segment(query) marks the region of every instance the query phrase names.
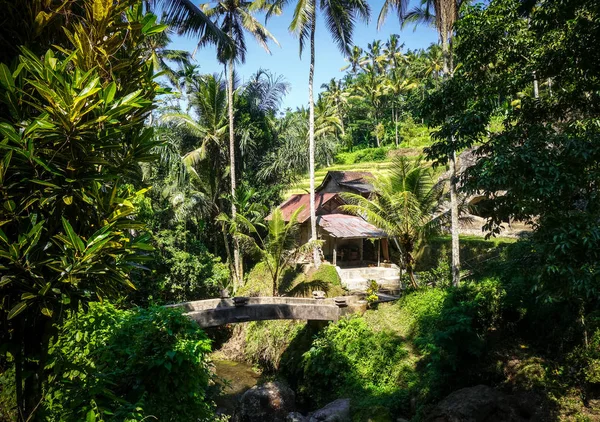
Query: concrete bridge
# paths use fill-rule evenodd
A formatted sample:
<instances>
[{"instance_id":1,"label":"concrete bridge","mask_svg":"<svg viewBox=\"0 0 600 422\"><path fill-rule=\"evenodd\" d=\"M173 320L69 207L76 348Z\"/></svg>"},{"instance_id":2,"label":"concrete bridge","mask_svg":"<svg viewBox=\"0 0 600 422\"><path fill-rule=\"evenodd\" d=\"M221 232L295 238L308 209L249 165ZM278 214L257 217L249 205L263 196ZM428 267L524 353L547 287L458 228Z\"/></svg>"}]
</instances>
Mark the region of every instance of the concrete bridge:
<instances>
[{"instance_id":1,"label":"concrete bridge","mask_svg":"<svg viewBox=\"0 0 600 422\"><path fill-rule=\"evenodd\" d=\"M315 321L336 321L343 315L366 309L365 303L355 296L345 296L341 297L317 299L285 297L239 297L220 299L212 299L188 302L168 306L185 309L185 315L196 321L202 328L214 327L226 324L253 321L284 319Z\"/></svg>"}]
</instances>

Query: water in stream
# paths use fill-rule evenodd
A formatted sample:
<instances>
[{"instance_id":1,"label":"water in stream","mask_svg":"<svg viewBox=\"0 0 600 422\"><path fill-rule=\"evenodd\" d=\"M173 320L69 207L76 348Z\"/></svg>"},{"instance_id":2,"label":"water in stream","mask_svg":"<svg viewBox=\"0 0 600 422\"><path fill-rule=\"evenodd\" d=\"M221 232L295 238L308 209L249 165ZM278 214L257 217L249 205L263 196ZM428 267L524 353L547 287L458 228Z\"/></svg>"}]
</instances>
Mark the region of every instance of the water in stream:
<instances>
[{"instance_id":1,"label":"water in stream","mask_svg":"<svg viewBox=\"0 0 600 422\"><path fill-rule=\"evenodd\" d=\"M253 366L243 363L225 360L215 360L213 363L215 367L215 372L218 377L222 379L221 384L223 387L223 392L216 401L218 408L218 413L230 415L232 414L240 397L244 392L257 384L260 374L251 367Z\"/></svg>"}]
</instances>

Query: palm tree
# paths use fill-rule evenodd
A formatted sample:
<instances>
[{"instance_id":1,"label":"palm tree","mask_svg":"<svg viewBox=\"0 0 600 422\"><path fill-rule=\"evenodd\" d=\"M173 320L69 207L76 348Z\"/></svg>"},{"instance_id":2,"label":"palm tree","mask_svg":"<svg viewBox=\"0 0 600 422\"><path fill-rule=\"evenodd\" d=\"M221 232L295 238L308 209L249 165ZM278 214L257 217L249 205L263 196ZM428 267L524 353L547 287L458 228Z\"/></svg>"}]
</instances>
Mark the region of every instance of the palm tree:
<instances>
[{"instance_id":1,"label":"palm tree","mask_svg":"<svg viewBox=\"0 0 600 422\"><path fill-rule=\"evenodd\" d=\"M309 118L307 109L302 108L294 112L288 112L283 118L278 121L276 132L279 145L275 150L264 158L262 167L258 174L262 180L278 176L279 180L289 183L294 182L300 174L305 174L309 166L309 158L306 152L309 142ZM321 100L317 102L315 109L315 122L314 126L315 140L315 154L314 158L317 163L327 165L333 158L336 148L335 135L341 128L341 121L334 109Z\"/></svg>"},{"instance_id":2,"label":"palm tree","mask_svg":"<svg viewBox=\"0 0 600 422\"><path fill-rule=\"evenodd\" d=\"M391 66L392 70L399 68L400 64L407 62L406 56L402 53L403 44L402 46L399 41L399 36L396 34L391 34L389 39L386 43L384 48L383 53L389 65Z\"/></svg>"},{"instance_id":3,"label":"palm tree","mask_svg":"<svg viewBox=\"0 0 600 422\"><path fill-rule=\"evenodd\" d=\"M281 209L277 208L271 213L267 227L267 234L263 237L254 222L238 214L236 227L241 231L249 234L238 234L247 239L246 246L261 255L261 261L265 266L271 278L273 296L278 296L282 293L290 295L303 294L316 288L320 289L327 288L326 284L320 281L302 283L295 286L281 284L285 271L296 264L298 255L303 254L312 248L311 242L302 245L298 245L298 234L300 227L298 220L298 214L302 211L302 207L295 211L286 223Z\"/></svg>"},{"instance_id":4,"label":"palm tree","mask_svg":"<svg viewBox=\"0 0 600 422\"><path fill-rule=\"evenodd\" d=\"M156 72L162 72L173 86L178 87L179 83L179 80L177 72L171 68L167 61L170 61L175 63L182 67L190 66L191 55L188 51L168 49L167 46L170 44L171 40L167 32L163 32L148 38L145 42L146 42L152 63Z\"/></svg>"},{"instance_id":5,"label":"palm tree","mask_svg":"<svg viewBox=\"0 0 600 422\"><path fill-rule=\"evenodd\" d=\"M412 286L417 287L413 272L414 266L414 254L423 244L426 239L435 234L447 219L447 213L440 212L440 201L443 191L443 183L435 183L431 168L425 165L421 157L416 160L412 161L403 156L395 159L389 176L380 178L374 181L376 196L371 199L367 199L357 194L348 193L343 195L345 200L350 204L343 206L345 210L356 215L364 216L370 222L386 232L400 250L402 259L401 265L406 267Z\"/></svg>"},{"instance_id":6,"label":"palm tree","mask_svg":"<svg viewBox=\"0 0 600 422\"><path fill-rule=\"evenodd\" d=\"M231 41L210 19L192 0L148 0L146 3L154 10L162 12L163 20L176 30L178 34L183 35L200 37L208 42L215 43L223 43L231 45Z\"/></svg>"},{"instance_id":7,"label":"palm tree","mask_svg":"<svg viewBox=\"0 0 600 422\"><path fill-rule=\"evenodd\" d=\"M421 4L410 12L405 13L410 0L385 0L379 16L378 26L382 25L390 8L395 9L402 23L410 22L434 24L438 32L442 47L444 77L449 77L453 69L451 51L451 45L454 25L459 16L460 6L470 0L421 0ZM452 219L451 227L452 241L452 277L453 285L458 285L460 278L459 214L458 206L456 161L456 151L452 151L449 157L451 178L450 183L450 204Z\"/></svg>"},{"instance_id":8,"label":"palm tree","mask_svg":"<svg viewBox=\"0 0 600 422\"><path fill-rule=\"evenodd\" d=\"M370 63L372 67L378 75L384 73L386 64L386 56L382 52L381 40L375 40L371 43L367 43L367 49L364 62L366 63Z\"/></svg>"},{"instance_id":9,"label":"palm tree","mask_svg":"<svg viewBox=\"0 0 600 422\"><path fill-rule=\"evenodd\" d=\"M228 119L227 112L227 95L225 83L220 77L213 75L191 76L189 101L198 116L198 121L188 114L180 113L167 113L160 118L161 122L185 129L188 133L198 140L198 143L181 158L187 169L192 184L199 185L203 184L212 205L212 217L216 217L224 208L222 193L227 190L222 184L225 177L224 168L227 162L226 148L227 142ZM235 270L226 232L224 228L222 232L225 249L229 264L233 274Z\"/></svg>"},{"instance_id":10,"label":"palm tree","mask_svg":"<svg viewBox=\"0 0 600 422\"><path fill-rule=\"evenodd\" d=\"M267 10L267 4L261 0L250 1L236 0L225 0L214 4L208 3L203 5L203 10L207 16L215 18L217 24L223 33L227 34L234 46L228 43L220 42L217 49L218 59L223 63L227 72L229 131L229 160L231 188L231 197L234 198L236 193L236 179L234 113L233 105L234 99L234 67L236 63L244 63L246 53L245 32L250 33L261 46L269 53L268 41L270 40L278 44L274 36L254 17L253 13ZM243 282L243 270L241 266L240 251L238 242L234 240L234 284L237 289ZM231 213L234 220L236 215L235 201L231 199ZM269 6L269 11L273 13L279 13L278 9Z\"/></svg>"},{"instance_id":11,"label":"palm tree","mask_svg":"<svg viewBox=\"0 0 600 422\"><path fill-rule=\"evenodd\" d=\"M360 75L361 79L354 86L355 91L357 92L359 96L366 99L370 106L374 129L373 132L375 136L377 147L380 147L381 141L381 136L379 131L381 116L384 104L385 88L384 82L386 78L377 69L375 65L368 63L363 67L364 73Z\"/></svg>"},{"instance_id":12,"label":"palm tree","mask_svg":"<svg viewBox=\"0 0 600 422\"><path fill-rule=\"evenodd\" d=\"M345 136L345 129L343 120L350 95L349 91L343 90L342 81L338 81L333 77L328 84L322 84L320 88L325 89L321 97L328 106L332 107L339 119L341 130L341 136Z\"/></svg>"},{"instance_id":13,"label":"palm tree","mask_svg":"<svg viewBox=\"0 0 600 422\"><path fill-rule=\"evenodd\" d=\"M393 68L385 81L385 88L387 93L391 98L390 100L391 104L392 118L394 122L395 134L395 143L397 148L399 145L399 140L398 123L400 115L400 109L402 101L402 97L409 91L417 87L417 83L411 81L403 76L401 69Z\"/></svg>"},{"instance_id":14,"label":"palm tree","mask_svg":"<svg viewBox=\"0 0 600 422\"><path fill-rule=\"evenodd\" d=\"M346 60L349 64L340 69L342 71L349 69L353 75L356 75L364 63L364 52L361 48L357 46L353 46Z\"/></svg>"},{"instance_id":15,"label":"palm tree","mask_svg":"<svg viewBox=\"0 0 600 422\"><path fill-rule=\"evenodd\" d=\"M349 55L354 27L357 18L367 21L370 15L370 9L366 0L297 0L291 24L288 29L299 38L299 51L301 57L306 41L310 43L310 62L308 88L309 102L309 166L310 190L311 238L316 246L317 236L315 202L315 162L314 158L315 152L315 113L313 89L314 81L315 51L315 37L318 8L324 14L326 25L334 41L345 56ZM291 0L277 0L267 16L282 9ZM317 245L313 252L314 265L320 267L320 253Z\"/></svg>"}]
</instances>

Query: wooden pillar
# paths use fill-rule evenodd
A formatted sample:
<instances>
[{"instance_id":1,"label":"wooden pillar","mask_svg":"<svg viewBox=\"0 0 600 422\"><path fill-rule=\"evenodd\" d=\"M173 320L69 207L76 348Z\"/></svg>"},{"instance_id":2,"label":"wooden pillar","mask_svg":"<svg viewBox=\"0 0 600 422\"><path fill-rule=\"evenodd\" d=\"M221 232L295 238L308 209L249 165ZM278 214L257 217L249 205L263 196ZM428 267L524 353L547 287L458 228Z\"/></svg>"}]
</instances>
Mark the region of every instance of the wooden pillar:
<instances>
[{"instance_id":1,"label":"wooden pillar","mask_svg":"<svg viewBox=\"0 0 600 422\"><path fill-rule=\"evenodd\" d=\"M332 252L333 257L332 260L333 266L336 266L337 264L337 237L334 237L333 240L333 254Z\"/></svg>"},{"instance_id":2,"label":"wooden pillar","mask_svg":"<svg viewBox=\"0 0 600 422\"><path fill-rule=\"evenodd\" d=\"M363 262L363 261L364 255L363 257L364 251L364 239L362 238L360 239L359 250L359 258L361 265Z\"/></svg>"},{"instance_id":3,"label":"wooden pillar","mask_svg":"<svg viewBox=\"0 0 600 422\"><path fill-rule=\"evenodd\" d=\"M380 264L381 246L381 239L377 239L377 245L378 243L377 252L377 265L379 268Z\"/></svg>"}]
</instances>

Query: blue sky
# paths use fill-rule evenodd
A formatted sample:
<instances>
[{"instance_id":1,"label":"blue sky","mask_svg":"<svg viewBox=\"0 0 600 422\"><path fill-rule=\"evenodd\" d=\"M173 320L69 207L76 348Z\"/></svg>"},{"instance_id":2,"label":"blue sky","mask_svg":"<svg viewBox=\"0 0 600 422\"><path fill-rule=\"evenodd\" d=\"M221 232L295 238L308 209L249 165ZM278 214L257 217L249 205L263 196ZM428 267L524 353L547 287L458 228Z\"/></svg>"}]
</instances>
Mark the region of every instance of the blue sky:
<instances>
[{"instance_id":1,"label":"blue sky","mask_svg":"<svg viewBox=\"0 0 600 422\"><path fill-rule=\"evenodd\" d=\"M247 36L247 48L246 63L238 66L236 70L239 78L243 81L260 68L266 69L276 74L282 74L291 85L291 90L283 102L283 107L296 107L308 104L308 86L309 52L306 48L301 60L299 56L298 40L287 30L293 13L293 7L288 7L281 16L276 16L269 20L267 27L282 47L271 44L271 55L264 51L251 36ZM378 32L376 22L383 0L370 0L372 16L370 24L357 23L353 39L355 45L366 48L367 44L376 39L386 40L390 34L399 34L401 43L405 44L406 49L425 48L437 40L437 34L433 28L421 26L416 28L412 25L402 30L394 13L389 14L384 26ZM321 91L320 84L327 83L332 77L339 78L345 73L339 70L347 63L332 40L322 20L318 20L316 36L315 94ZM195 59L202 73L222 72L222 67L216 60L214 47L206 47L197 51ZM197 39L174 36L171 48L192 51L196 48Z\"/></svg>"}]
</instances>

